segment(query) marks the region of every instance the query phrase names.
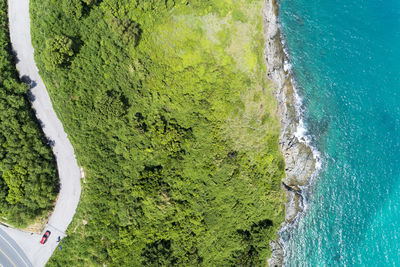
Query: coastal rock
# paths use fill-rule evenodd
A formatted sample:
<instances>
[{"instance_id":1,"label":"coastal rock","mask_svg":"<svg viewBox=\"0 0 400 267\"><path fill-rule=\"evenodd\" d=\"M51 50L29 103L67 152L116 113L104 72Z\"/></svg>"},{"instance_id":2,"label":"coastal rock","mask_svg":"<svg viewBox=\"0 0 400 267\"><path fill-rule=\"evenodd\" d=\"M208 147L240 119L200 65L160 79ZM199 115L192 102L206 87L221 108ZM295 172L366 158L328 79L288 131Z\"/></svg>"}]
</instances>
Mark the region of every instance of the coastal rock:
<instances>
[{"instance_id":1,"label":"coastal rock","mask_svg":"<svg viewBox=\"0 0 400 267\"><path fill-rule=\"evenodd\" d=\"M299 139L295 134L299 125L299 117L296 111L295 93L290 74L284 69L285 57L278 25L278 8L276 0L265 0L265 6L263 10L264 20L264 33L266 41L265 56L269 79L275 84L275 92L278 105L277 113L280 119L281 124L280 147L285 160L285 168L286 176L283 182L287 186L282 186L286 191L287 199L285 221L283 225L293 222L299 211L302 211L302 199L300 186L306 185L315 168L315 161L310 147ZM282 266L284 255L283 247L279 240L270 242L272 253L270 260L268 258L268 266Z\"/></svg>"},{"instance_id":2,"label":"coastal rock","mask_svg":"<svg viewBox=\"0 0 400 267\"><path fill-rule=\"evenodd\" d=\"M284 154L286 166L285 170L286 174L285 183L290 186L297 187L306 185L315 167L315 162L313 158L311 149L306 145L298 141L296 137L293 137L294 141L291 141L295 144L287 144L281 141L282 150L286 153Z\"/></svg>"},{"instance_id":3,"label":"coastal rock","mask_svg":"<svg viewBox=\"0 0 400 267\"><path fill-rule=\"evenodd\" d=\"M278 242L274 241L273 240L270 244L271 249L272 253L271 257L267 262L267 266L271 267L275 267L282 266L283 262L283 251L282 247Z\"/></svg>"},{"instance_id":4,"label":"coastal rock","mask_svg":"<svg viewBox=\"0 0 400 267\"><path fill-rule=\"evenodd\" d=\"M286 212L285 215L285 223L288 223L293 222L296 217L298 212L302 210L300 206L301 197L302 196L295 192L293 192L287 191L286 193L287 199L287 201L285 205Z\"/></svg>"}]
</instances>

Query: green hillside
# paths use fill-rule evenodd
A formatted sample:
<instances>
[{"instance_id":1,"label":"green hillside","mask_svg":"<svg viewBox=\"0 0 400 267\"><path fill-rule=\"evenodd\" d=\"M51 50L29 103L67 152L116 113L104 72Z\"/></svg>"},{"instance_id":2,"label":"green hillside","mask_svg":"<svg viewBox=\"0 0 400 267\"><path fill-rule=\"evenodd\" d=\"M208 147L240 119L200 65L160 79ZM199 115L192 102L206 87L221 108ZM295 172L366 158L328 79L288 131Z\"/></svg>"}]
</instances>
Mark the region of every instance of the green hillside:
<instances>
[{"instance_id":1,"label":"green hillside","mask_svg":"<svg viewBox=\"0 0 400 267\"><path fill-rule=\"evenodd\" d=\"M63 250L57 250L50 262L50 266L166 266L263 266L270 252L268 242L276 236L276 231L284 217L284 195L279 186L284 173L284 163L278 147L279 123L275 115L276 105L263 62L262 0L216 0L212 1L200 0L102 0L31 0L32 31L37 63L44 79L64 120L66 128L86 173L83 195L74 220L69 228L68 235L62 242Z\"/></svg>"}]
</instances>

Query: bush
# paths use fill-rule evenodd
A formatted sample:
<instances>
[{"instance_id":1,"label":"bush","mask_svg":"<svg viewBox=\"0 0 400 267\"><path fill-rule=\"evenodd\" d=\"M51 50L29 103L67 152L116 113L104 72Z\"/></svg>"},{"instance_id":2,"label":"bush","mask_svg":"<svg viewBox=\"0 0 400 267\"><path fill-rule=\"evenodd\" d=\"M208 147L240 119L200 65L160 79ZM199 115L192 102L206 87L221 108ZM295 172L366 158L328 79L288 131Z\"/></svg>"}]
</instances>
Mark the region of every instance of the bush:
<instances>
[{"instance_id":1,"label":"bush","mask_svg":"<svg viewBox=\"0 0 400 267\"><path fill-rule=\"evenodd\" d=\"M74 53L72 49L72 40L65 36L57 36L46 40L46 48L43 54L43 61L45 65L48 70L54 70L58 66L64 66L69 63Z\"/></svg>"}]
</instances>

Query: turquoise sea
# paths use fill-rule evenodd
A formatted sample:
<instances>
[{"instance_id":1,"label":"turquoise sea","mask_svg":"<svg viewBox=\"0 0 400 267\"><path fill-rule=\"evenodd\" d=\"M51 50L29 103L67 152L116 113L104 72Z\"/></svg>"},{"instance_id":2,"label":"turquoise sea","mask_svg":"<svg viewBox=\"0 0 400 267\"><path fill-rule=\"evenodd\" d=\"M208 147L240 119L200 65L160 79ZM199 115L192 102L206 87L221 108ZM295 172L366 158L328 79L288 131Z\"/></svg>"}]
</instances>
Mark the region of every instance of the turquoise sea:
<instances>
[{"instance_id":1,"label":"turquoise sea","mask_svg":"<svg viewBox=\"0 0 400 267\"><path fill-rule=\"evenodd\" d=\"M304 115L307 127L315 145L322 154L323 167L307 199L308 208L296 227L283 233L286 243L286 266L400 266L400 0L281 0L279 13L281 26L293 73L303 104Z\"/></svg>"}]
</instances>

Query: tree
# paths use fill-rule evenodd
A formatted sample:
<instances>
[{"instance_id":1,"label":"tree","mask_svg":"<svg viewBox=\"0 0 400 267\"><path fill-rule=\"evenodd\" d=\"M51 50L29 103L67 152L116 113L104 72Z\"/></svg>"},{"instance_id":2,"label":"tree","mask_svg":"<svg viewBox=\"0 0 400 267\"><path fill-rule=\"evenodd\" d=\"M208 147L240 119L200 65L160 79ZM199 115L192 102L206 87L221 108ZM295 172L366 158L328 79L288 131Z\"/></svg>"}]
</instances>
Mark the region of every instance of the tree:
<instances>
[{"instance_id":1,"label":"tree","mask_svg":"<svg viewBox=\"0 0 400 267\"><path fill-rule=\"evenodd\" d=\"M67 17L78 19L82 16L82 10L83 8L81 0L63 0L62 3L62 9L64 13ZM94 2L92 1L87 1L87 0L84 2Z\"/></svg>"},{"instance_id":2,"label":"tree","mask_svg":"<svg viewBox=\"0 0 400 267\"><path fill-rule=\"evenodd\" d=\"M23 184L25 180L25 177L27 174L26 170L25 170L21 167L19 165L15 165L14 169L6 172L3 174L3 178L7 185L9 189L9 191L6 200L11 204L15 204L21 201L23 197L24 194L23 189Z\"/></svg>"},{"instance_id":3,"label":"tree","mask_svg":"<svg viewBox=\"0 0 400 267\"><path fill-rule=\"evenodd\" d=\"M111 27L114 33L120 38L121 38L125 45L126 44L131 44L135 47L137 45L139 40L141 31L138 23L129 19L124 19L112 18L111 23Z\"/></svg>"},{"instance_id":4,"label":"tree","mask_svg":"<svg viewBox=\"0 0 400 267\"><path fill-rule=\"evenodd\" d=\"M86 5L90 6L96 3L98 1L96 0L82 0Z\"/></svg>"},{"instance_id":5,"label":"tree","mask_svg":"<svg viewBox=\"0 0 400 267\"><path fill-rule=\"evenodd\" d=\"M72 40L65 36L56 36L56 37L46 40L46 46L45 50L43 54L43 60L47 69L50 70L54 70L57 66L61 66L65 65L69 63L74 53L72 49Z\"/></svg>"}]
</instances>

